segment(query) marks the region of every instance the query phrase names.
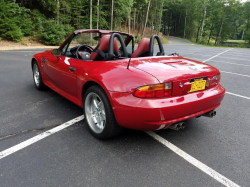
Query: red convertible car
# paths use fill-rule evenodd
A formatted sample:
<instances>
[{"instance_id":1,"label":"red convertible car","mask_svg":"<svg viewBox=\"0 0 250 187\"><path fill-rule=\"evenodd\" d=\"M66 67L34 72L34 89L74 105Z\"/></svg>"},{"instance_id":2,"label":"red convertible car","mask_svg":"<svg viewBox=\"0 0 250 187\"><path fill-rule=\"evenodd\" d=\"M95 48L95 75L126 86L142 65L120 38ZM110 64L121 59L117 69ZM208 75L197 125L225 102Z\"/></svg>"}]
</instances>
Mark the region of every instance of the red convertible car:
<instances>
[{"instance_id":1,"label":"red convertible car","mask_svg":"<svg viewBox=\"0 0 250 187\"><path fill-rule=\"evenodd\" d=\"M215 110L220 104L225 94L225 90L220 84L220 74L219 70L210 65L173 54L166 56L160 38L154 34L151 38L144 38L140 41L136 50L134 50L134 37L130 34L121 32L102 30L75 30L58 49L49 50L34 55L31 60L31 65L33 73L33 77L36 88L40 90L47 86L71 101L83 108L85 119L88 125L90 132L96 137L102 139L106 139L117 135L123 127L132 129L145 130L154 130L170 128L177 130L185 127L185 120L196 117L203 116L212 117L216 114ZM156 41L158 45L153 45Z\"/></svg>"}]
</instances>

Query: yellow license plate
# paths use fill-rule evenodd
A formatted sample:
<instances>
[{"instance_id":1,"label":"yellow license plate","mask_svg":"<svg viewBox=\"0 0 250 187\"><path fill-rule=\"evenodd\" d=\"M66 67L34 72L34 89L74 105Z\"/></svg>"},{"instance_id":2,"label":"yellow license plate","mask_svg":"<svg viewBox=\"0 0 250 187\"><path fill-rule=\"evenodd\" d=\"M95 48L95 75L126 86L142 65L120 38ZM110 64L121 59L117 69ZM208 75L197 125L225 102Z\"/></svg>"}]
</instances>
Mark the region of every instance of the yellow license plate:
<instances>
[{"instance_id":1,"label":"yellow license plate","mask_svg":"<svg viewBox=\"0 0 250 187\"><path fill-rule=\"evenodd\" d=\"M189 92L199 91L200 90L204 90L205 88L206 82L207 81L202 79L199 79L195 80L195 81L191 83L191 88Z\"/></svg>"}]
</instances>

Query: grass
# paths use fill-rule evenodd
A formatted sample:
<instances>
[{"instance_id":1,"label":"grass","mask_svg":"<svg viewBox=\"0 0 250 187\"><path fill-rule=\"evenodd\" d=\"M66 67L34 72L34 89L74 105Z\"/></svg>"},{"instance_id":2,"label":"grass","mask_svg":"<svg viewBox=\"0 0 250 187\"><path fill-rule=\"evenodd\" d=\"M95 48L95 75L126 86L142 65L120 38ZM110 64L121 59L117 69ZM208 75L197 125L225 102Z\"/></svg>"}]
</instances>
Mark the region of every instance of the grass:
<instances>
[{"instance_id":1,"label":"grass","mask_svg":"<svg viewBox=\"0 0 250 187\"><path fill-rule=\"evenodd\" d=\"M223 48L250 48L244 45L245 44L246 44L245 40L228 40L225 42L230 43L237 43L240 45L238 46L228 46L218 45L214 45L215 41L215 40L211 38L210 40L210 44L201 44L195 43L195 40L193 39L194 40L190 39L186 39L179 37L177 37L182 39L188 41L194 44L196 44L196 46L203 47L208 47ZM204 41L206 41L205 39Z\"/></svg>"},{"instance_id":2,"label":"grass","mask_svg":"<svg viewBox=\"0 0 250 187\"><path fill-rule=\"evenodd\" d=\"M188 42L190 42L196 44L198 43L195 43L195 40L191 40L184 38L183 38L179 36L174 36L177 38L179 38Z\"/></svg>"},{"instance_id":3,"label":"grass","mask_svg":"<svg viewBox=\"0 0 250 187\"><path fill-rule=\"evenodd\" d=\"M23 45L27 45L26 41L22 40L21 41L22 46Z\"/></svg>"},{"instance_id":4,"label":"grass","mask_svg":"<svg viewBox=\"0 0 250 187\"><path fill-rule=\"evenodd\" d=\"M245 43L247 41L243 40L229 40L231 39L227 40L226 42L231 43Z\"/></svg>"},{"instance_id":5,"label":"grass","mask_svg":"<svg viewBox=\"0 0 250 187\"><path fill-rule=\"evenodd\" d=\"M161 39L162 44L167 44L168 43L168 39L166 37L162 36Z\"/></svg>"}]
</instances>

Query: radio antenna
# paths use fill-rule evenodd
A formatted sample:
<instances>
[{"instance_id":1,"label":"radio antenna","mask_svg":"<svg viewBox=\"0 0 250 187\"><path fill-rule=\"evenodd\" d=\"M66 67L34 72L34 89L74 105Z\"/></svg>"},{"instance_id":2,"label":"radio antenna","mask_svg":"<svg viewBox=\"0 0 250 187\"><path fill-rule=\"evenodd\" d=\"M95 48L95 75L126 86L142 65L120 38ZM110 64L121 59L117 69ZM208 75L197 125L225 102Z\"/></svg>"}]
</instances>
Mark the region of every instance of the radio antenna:
<instances>
[{"instance_id":1,"label":"radio antenna","mask_svg":"<svg viewBox=\"0 0 250 187\"><path fill-rule=\"evenodd\" d=\"M132 55L134 52L134 44L135 46L134 41L134 37L132 35L132 54L131 55L132 57ZM131 57L130 58L127 66L127 69L129 69L130 61L131 63Z\"/></svg>"},{"instance_id":2,"label":"radio antenna","mask_svg":"<svg viewBox=\"0 0 250 187\"><path fill-rule=\"evenodd\" d=\"M131 57L130 57L127 67L127 69L129 69L130 61L131 61Z\"/></svg>"}]
</instances>

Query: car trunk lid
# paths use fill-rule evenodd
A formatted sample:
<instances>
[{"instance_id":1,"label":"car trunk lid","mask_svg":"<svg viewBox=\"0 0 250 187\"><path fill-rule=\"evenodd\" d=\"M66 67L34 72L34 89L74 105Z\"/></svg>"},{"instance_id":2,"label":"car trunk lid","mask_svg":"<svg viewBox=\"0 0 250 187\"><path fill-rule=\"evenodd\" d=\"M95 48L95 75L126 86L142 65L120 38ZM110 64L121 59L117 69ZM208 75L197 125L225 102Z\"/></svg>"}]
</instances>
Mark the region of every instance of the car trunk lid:
<instances>
[{"instance_id":1,"label":"car trunk lid","mask_svg":"<svg viewBox=\"0 0 250 187\"><path fill-rule=\"evenodd\" d=\"M173 96L182 95L189 92L191 86L191 82L198 79L202 79L206 80L206 79L210 78L219 73L217 69L207 64L193 60L185 58L179 56L175 57L166 56L166 57L139 58L135 60L131 60L130 66L139 69L148 73L156 77L161 83L168 82L173 82Z\"/></svg>"}]
</instances>

